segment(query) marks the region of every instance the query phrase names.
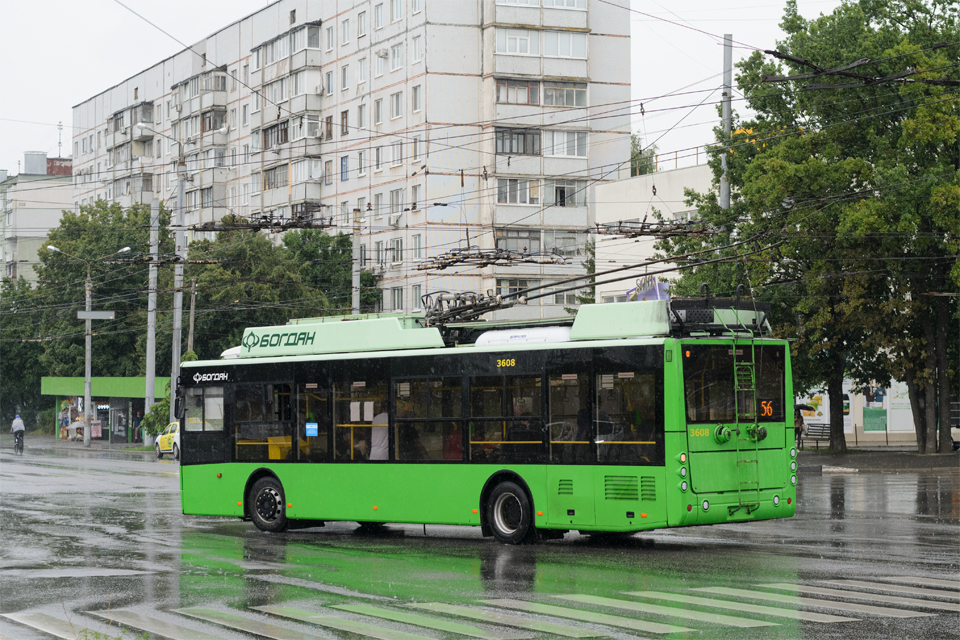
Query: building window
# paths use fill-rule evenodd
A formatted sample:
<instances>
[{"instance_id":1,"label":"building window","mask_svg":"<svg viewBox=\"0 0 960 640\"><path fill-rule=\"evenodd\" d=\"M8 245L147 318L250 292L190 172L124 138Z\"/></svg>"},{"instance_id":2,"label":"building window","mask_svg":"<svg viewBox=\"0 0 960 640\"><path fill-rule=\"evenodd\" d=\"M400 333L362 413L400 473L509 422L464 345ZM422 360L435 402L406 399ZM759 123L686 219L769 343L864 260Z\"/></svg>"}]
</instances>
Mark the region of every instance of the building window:
<instances>
[{"instance_id":1,"label":"building window","mask_svg":"<svg viewBox=\"0 0 960 640\"><path fill-rule=\"evenodd\" d=\"M539 0L497 0L495 4L510 5L533 6L539 6Z\"/></svg>"},{"instance_id":2,"label":"building window","mask_svg":"<svg viewBox=\"0 0 960 640\"><path fill-rule=\"evenodd\" d=\"M399 21L403 16L403 0L390 0L390 21L395 22Z\"/></svg>"},{"instance_id":3,"label":"building window","mask_svg":"<svg viewBox=\"0 0 960 640\"><path fill-rule=\"evenodd\" d=\"M580 83L549 81L544 81L544 97L543 102L544 106L577 107L587 107L587 85L584 83Z\"/></svg>"},{"instance_id":4,"label":"building window","mask_svg":"<svg viewBox=\"0 0 960 640\"><path fill-rule=\"evenodd\" d=\"M394 238L391 242L391 258L393 264L398 264L403 262L403 238Z\"/></svg>"},{"instance_id":5,"label":"building window","mask_svg":"<svg viewBox=\"0 0 960 640\"><path fill-rule=\"evenodd\" d=\"M403 44L396 44L391 47L391 71L395 71L399 69L403 66Z\"/></svg>"},{"instance_id":6,"label":"building window","mask_svg":"<svg viewBox=\"0 0 960 640\"><path fill-rule=\"evenodd\" d=\"M411 202L411 210L414 211L419 210L422 206L422 204L420 196L422 188L421 185L413 185L411 188L411 193L412 197Z\"/></svg>"},{"instance_id":7,"label":"building window","mask_svg":"<svg viewBox=\"0 0 960 640\"><path fill-rule=\"evenodd\" d=\"M496 33L496 53L501 53L519 55L539 55L539 32L532 30L497 28Z\"/></svg>"},{"instance_id":8,"label":"building window","mask_svg":"<svg viewBox=\"0 0 960 640\"><path fill-rule=\"evenodd\" d=\"M579 9L585 10L586 8L587 0L543 0L543 6L546 8Z\"/></svg>"},{"instance_id":9,"label":"building window","mask_svg":"<svg viewBox=\"0 0 960 640\"><path fill-rule=\"evenodd\" d=\"M326 116L325 121L325 137L328 141L333 138L333 116Z\"/></svg>"},{"instance_id":10,"label":"building window","mask_svg":"<svg viewBox=\"0 0 960 640\"><path fill-rule=\"evenodd\" d=\"M359 197L357 200L357 208L361 213L362 218L366 210L366 197Z\"/></svg>"},{"instance_id":11,"label":"building window","mask_svg":"<svg viewBox=\"0 0 960 640\"><path fill-rule=\"evenodd\" d=\"M421 111L422 107L422 85L417 85L412 88L411 103L412 101L412 111L417 112Z\"/></svg>"},{"instance_id":12,"label":"building window","mask_svg":"<svg viewBox=\"0 0 960 640\"><path fill-rule=\"evenodd\" d=\"M374 122L377 126L383 123L383 118L382 99L378 99L374 101Z\"/></svg>"},{"instance_id":13,"label":"building window","mask_svg":"<svg viewBox=\"0 0 960 640\"><path fill-rule=\"evenodd\" d=\"M349 65L344 65L341 69L341 90L344 91L349 88Z\"/></svg>"},{"instance_id":14,"label":"building window","mask_svg":"<svg viewBox=\"0 0 960 640\"><path fill-rule=\"evenodd\" d=\"M333 182L333 160L327 160L324 164L324 185L331 185Z\"/></svg>"},{"instance_id":15,"label":"building window","mask_svg":"<svg viewBox=\"0 0 960 640\"><path fill-rule=\"evenodd\" d=\"M403 311L403 287L396 287L391 289L392 311L396 312Z\"/></svg>"},{"instance_id":16,"label":"building window","mask_svg":"<svg viewBox=\"0 0 960 640\"><path fill-rule=\"evenodd\" d=\"M413 62L419 62L422 58L422 37L418 35L413 37L412 41L413 53Z\"/></svg>"},{"instance_id":17,"label":"building window","mask_svg":"<svg viewBox=\"0 0 960 640\"><path fill-rule=\"evenodd\" d=\"M373 207L373 212L376 217L381 217L383 213L383 193L378 193L374 194Z\"/></svg>"},{"instance_id":18,"label":"building window","mask_svg":"<svg viewBox=\"0 0 960 640\"><path fill-rule=\"evenodd\" d=\"M375 61L375 76L378 77L382 76L384 73L385 64L386 56L377 55Z\"/></svg>"},{"instance_id":19,"label":"building window","mask_svg":"<svg viewBox=\"0 0 960 640\"><path fill-rule=\"evenodd\" d=\"M379 146L374 149L374 169L377 171L382 170L383 151L382 147Z\"/></svg>"},{"instance_id":20,"label":"building window","mask_svg":"<svg viewBox=\"0 0 960 640\"><path fill-rule=\"evenodd\" d=\"M411 287L413 310L422 310L422 285L416 284Z\"/></svg>"},{"instance_id":21,"label":"building window","mask_svg":"<svg viewBox=\"0 0 960 640\"><path fill-rule=\"evenodd\" d=\"M500 178L498 181L498 203L507 204L525 204L538 205L541 204L539 179L514 179Z\"/></svg>"},{"instance_id":22,"label":"building window","mask_svg":"<svg viewBox=\"0 0 960 640\"><path fill-rule=\"evenodd\" d=\"M289 130L288 121L274 125L263 130L263 148L268 150L276 147L289 141Z\"/></svg>"},{"instance_id":23,"label":"building window","mask_svg":"<svg viewBox=\"0 0 960 640\"><path fill-rule=\"evenodd\" d=\"M412 13L416 14L422 12L422 0L411 0L412 6Z\"/></svg>"},{"instance_id":24,"label":"building window","mask_svg":"<svg viewBox=\"0 0 960 640\"><path fill-rule=\"evenodd\" d=\"M586 145L587 139L587 131L544 131L544 156L586 157L587 153Z\"/></svg>"},{"instance_id":25,"label":"building window","mask_svg":"<svg viewBox=\"0 0 960 640\"><path fill-rule=\"evenodd\" d=\"M384 24L384 14L383 3L374 6L374 29L382 29Z\"/></svg>"},{"instance_id":26,"label":"building window","mask_svg":"<svg viewBox=\"0 0 960 640\"><path fill-rule=\"evenodd\" d=\"M279 166L263 171L263 188L266 190L284 187L288 186L289 174L289 168L287 163Z\"/></svg>"},{"instance_id":27,"label":"building window","mask_svg":"<svg viewBox=\"0 0 960 640\"><path fill-rule=\"evenodd\" d=\"M404 189L396 189L390 191L389 195L390 201L390 213L394 214L402 212L404 201Z\"/></svg>"},{"instance_id":28,"label":"building window","mask_svg":"<svg viewBox=\"0 0 960 640\"><path fill-rule=\"evenodd\" d=\"M541 281L537 279L497 279L497 291L498 295L502 295L515 294L521 291L533 287L540 287Z\"/></svg>"},{"instance_id":29,"label":"building window","mask_svg":"<svg viewBox=\"0 0 960 640\"><path fill-rule=\"evenodd\" d=\"M549 57L572 58L585 59L587 56L587 37L585 33L577 32L564 32L546 31L543 33L544 43L544 56Z\"/></svg>"},{"instance_id":30,"label":"building window","mask_svg":"<svg viewBox=\"0 0 960 640\"><path fill-rule=\"evenodd\" d=\"M348 117L349 111L345 110L341 112L341 136L347 136L349 133Z\"/></svg>"},{"instance_id":31,"label":"building window","mask_svg":"<svg viewBox=\"0 0 960 640\"><path fill-rule=\"evenodd\" d=\"M391 119L395 119L401 117L403 114L403 92L398 92L391 95L390 99L391 101Z\"/></svg>"},{"instance_id":32,"label":"building window","mask_svg":"<svg viewBox=\"0 0 960 640\"><path fill-rule=\"evenodd\" d=\"M348 44L350 40L350 19L344 19L341 23L341 44L344 45Z\"/></svg>"},{"instance_id":33,"label":"building window","mask_svg":"<svg viewBox=\"0 0 960 640\"><path fill-rule=\"evenodd\" d=\"M519 80L497 79L497 91L496 98L498 103L539 105L539 81L533 81Z\"/></svg>"},{"instance_id":34,"label":"building window","mask_svg":"<svg viewBox=\"0 0 960 640\"><path fill-rule=\"evenodd\" d=\"M326 88L326 92L328 95L332 95L334 90L333 87L333 71L327 71L325 78Z\"/></svg>"},{"instance_id":35,"label":"building window","mask_svg":"<svg viewBox=\"0 0 960 640\"><path fill-rule=\"evenodd\" d=\"M358 151L358 176L366 176L366 151Z\"/></svg>"},{"instance_id":36,"label":"building window","mask_svg":"<svg viewBox=\"0 0 960 640\"><path fill-rule=\"evenodd\" d=\"M543 247L545 251L566 257L575 257L583 254L585 245L585 233L581 231L549 230L544 230L543 235Z\"/></svg>"},{"instance_id":37,"label":"building window","mask_svg":"<svg viewBox=\"0 0 960 640\"><path fill-rule=\"evenodd\" d=\"M366 35L366 11L358 13L358 38Z\"/></svg>"},{"instance_id":38,"label":"building window","mask_svg":"<svg viewBox=\"0 0 960 640\"><path fill-rule=\"evenodd\" d=\"M329 52L333 50L335 45L334 28L333 26L329 26L326 30L326 50Z\"/></svg>"},{"instance_id":39,"label":"building window","mask_svg":"<svg viewBox=\"0 0 960 640\"><path fill-rule=\"evenodd\" d=\"M526 254L540 253L541 249L540 231L535 229L496 229L496 248Z\"/></svg>"},{"instance_id":40,"label":"building window","mask_svg":"<svg viewBox=\"0 0 960 640\"><path fill-rule=\"evenodd\" d=\"M545 204L553 206L566 207L577 207L586 206L586 192L587 182L582 180L545 180L544 192Z\"/></svg>"},{"instance_id":41,"label":"building window","mask_svg":"<svg viewBox=\"0 0 960 640\"><path fill-rule=\"evenodd\" d=\"M412 136L410 144L411 146L410 152L411 158L411 162L420 162L421 145L422 143L421 136L417 135L416 136Z\"/></svg>"},{"instance_id":42,"label":"building window","mask_svg":"<svg viewBox=\"0 0 960 640\"><path fill-rule=\"evenodd\" d=\"M358 106L357 113L358 114L357 121L357 125L358 129L363 130L366 126L366 104L362 104Z\"/></svg>"},{"instance_id":43,"label":"building window","mask_svg":"<svg viewBox=\"0 0 960 640\"><path fill-rule=\"evenodd\" d=\"M307 26L307 48L320 49L320 26Z\"/></svg>"},{"instance_id":44,"label":"building window","mask_svg":"<svg viewBox=\"0 0 960 640\"><path fill-rule=\"evenodd\" d=\"M398 166L402 163L403 159L402 141L397 141L391 144L391 166Z\"/></svg>"},{"instance_id":45,"label":"building window","mask_svg":"<svg viewBox=\"0 0 960 640\"><path fill-rule=\"evenodd\" d=\"M291 127L290 139L297 140L307 137L317 137L319 129L319 115L313 114L306 114L291 119L290 129Z\"/></svg>"},{"instance_id":46,"label":"building window","mask_svg":"<svg viewBox=\"0 0 960 640\"><path fill-rule=\"evenodd\" d=\"M249 104L244 104L241 109L242 119L242 126L248 126L249 122Z\"/></svg>"},{"instance_id":47,"label":"building window","mask_svg":"<svg viewBox=\"0 0 960 640\"><path fill-rule=\"evenodd\" d=\"M237 119L237 109L233 107L230 111L230 115L229 122L231 130L235 130L238 124Z\"/></svg>"},{"instance_id":48,"label":"building window","mask_svg":"<svg viewBox=\"0 0 960 640\"><path fill-rule=\"evenodd\" d=\"M368 63L367 58L361 58L358 62L358 84L362 83L367 81L368 67Z\"/></svg>"},{"instance_id":49,"label":"building window","mask_svg":"<svg viewBox=\"0 0 960 640\"><path fill-rule=\"evenodd\" d=\"M422 250L422 236L419 234L414 234L411 239L411 251L413 259L423 259Z\"/></svg>"},{"instance_id":50,"label":"building window","mask_svg":"<svg viewBox=\"0 0 960 640\"><path fill-rule=\"evenodd\" d=\"M540 131L535 130L513 129L498 129L496 132L496 153L500 155L541 155L540 141L541 143Z\"/></svg>"},{"instance_id":51,"label":"building window","mask_svg":"<svg viewBox=\"0 0 960 640\"><path fill-rule=\"evenodd\" d=\"M340 160L340 179L342 182L349 180L349 156L342 156Z\"/></svg>"}]
</instances>

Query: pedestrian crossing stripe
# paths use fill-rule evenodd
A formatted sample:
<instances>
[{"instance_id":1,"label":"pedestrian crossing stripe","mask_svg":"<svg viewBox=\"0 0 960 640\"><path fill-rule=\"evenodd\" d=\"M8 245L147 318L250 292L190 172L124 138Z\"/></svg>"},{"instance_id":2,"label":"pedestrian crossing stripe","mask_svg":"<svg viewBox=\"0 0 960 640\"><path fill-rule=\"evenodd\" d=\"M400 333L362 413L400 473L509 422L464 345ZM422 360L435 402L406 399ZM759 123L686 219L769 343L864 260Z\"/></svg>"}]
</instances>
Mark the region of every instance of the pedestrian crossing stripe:
<instances>
[{"instance_id":1,"label":"pedestrian crossing stripe","mask_svg":"<svg viewBox=\"0 0 960 640\"><path fill-rule=\"evenodd\" d=\"M704 622L743 628L778 626L778 623L761 621L724 615L710 612L704 612L647 603L594 596L575 595L559 595L555 597L582 603L599 605L618 608L642 613L683 618Z\"/></svg>"},{"instance_id":2,"label":"pedestrian crossing stripe","mask_svg":"<svg viewBox=\"0 0 960 640\"><path fill-rule=\"evenodd\" d=\"M105 629L90 629L69 621L65 620L41 612L19 613L4 614L2 616L25 626L30 627L64 640L81 640L87 638L103 637L111 639L119 638L119 634L115 634ZM8 638L1 634L0 638Z\"/></svg>"},{"instance_id":3,"label":"pedestrian crossing stripe","mask_svg":"<svg viewBox=\"0 0 960 640\"><path fill-rule=\"evenodd\" d=\"M299 631L290 629L229 613L203 608L174 609L173 612L205 621L217 624L233 629L276 640L316 640L316 636Z\"/></svg>"},{"instance_id":4,"label":"pedestrian crossing stripe","mask_svg":"<svg viewBox=\"0 0 960 640\"><path fill-rule=\"evenodd\" d=\"M960 590L960 579L954 580L940 579L924 577L918 577L905 576L901 577L883 577L875 579L893 582L898 582L910 584L917 584L954 590Z\"/></svg>"},{"instance_id":5,"label":"pedestrian crossing stripe","mask_svg":"<svg viewBox=\"0 0 960 640\"><path fill-rule=\"evenodd\" d=\"M827 609L831 609L859 614L865 613L879 616L904 618L923 617L934 615L933 614L860 604L832 601L778 593L722 587L693 589L696 591L752 599L766 600L798 606Z\"/></svg>"},{"instance_id":6,"label":"pedestrian crossing stripe","mask_svg":"<svg viewBox=\"0 0 960 640\"><path fill-rule=\"evenodd\" d=\"M648 599L657 599L689 604L746 612L778 617L783 617L813 622L828 623L852 622L858 619L826 614L765 606L689 595L655 591L636 591L634 592L624 592L628 595Z\"/></svg>"},{"instance_id":7,"label":"pedestrian crossing stripe","mask_svg":"<svg viewBox=\"0 0 960 640\"><path fill-rule=\"evenodd\" d=\"M645 621L624 617L565 608L556 606L511 599L494 599L482 601L489 605L517 609L533 613L575 619L580 621L619 627L646 633L665 634L692 631L692 629L673 625Z\"/></svg>"},{"instance_id":8,"label":"pedestrian crossing stripe","mask_svg":"<svg viewBox=\"0 0 960 640\"><path fill-rule=\"evenodd\" d=\"M381 618L407 624L488 640L525 640L533 637L528 635L499 631L500 632L490 631L471 625L433 618L416 614L401 612L374 606L361 604L362 605L337 605L330 607L332 608L358 614Z\"/></svg>"},{"instance_id":9,"label":"pedestrian crossing stripe","mask_svg":"<svg viewBox=\"0 0 960 640\"><path fill-rule=\"evenodd\" d=\"M187 627L174 624L125 609L114 609L106 611L93 611L87 612L93 615L153 634L164 636L173 640L222 640L222 638Z\"/></svg>"},{"instance_id":10,"label":"pedestrian crossing stripe","mask_svg":"<svg viewBox=\"0 0 960 640\"><path fill-rule=\"evenodd\" d=\"M313 624L324 627L335 629L382 640L433 640L427 637L346 619L333 617L284 606L260 606L253 609L279 616Z\"/></svg>"},{"instance_id":11,"label":"pedestrian crossing stripe","mask_svg":"<svg viewBox=\"0 0 960 640\"><path fill-rule=\"evenodd\" d=\"M825 583L846 586L908 594L936 597L953 600L960 600L960 594L947 593L942 590L929 589L865 581L857 580L830 580L826 581L820 581Z\"/></svg>"},{"instance_id":12,"label":"pedestrian crossing stripe","mask_svg":"<svg viewBox=\"0 0 960 640\"><path fill-rule=\"evenodd\" d=\"M540 632L556 636L575 638L585 638L604 637L605 633L588 630L550 622L530 619L515 615L478 609L462 606L443 603L415 603L408 606L424 610L494 623L506 626Z\"/></svg>"},{"instance_id":13,"label":"pedestrian crossing stripe","mask_svg":"<svg viewBox=\"0 0 960 640\"><path fill-rule=\"evenodd\" d=\"M949 603L896 596L855 591L786 583L764 583L756 585L767 588L794 591L838 598L854 599L875 602L953 611L957 611L959 606Z\"/></svg>"}]
</instances>

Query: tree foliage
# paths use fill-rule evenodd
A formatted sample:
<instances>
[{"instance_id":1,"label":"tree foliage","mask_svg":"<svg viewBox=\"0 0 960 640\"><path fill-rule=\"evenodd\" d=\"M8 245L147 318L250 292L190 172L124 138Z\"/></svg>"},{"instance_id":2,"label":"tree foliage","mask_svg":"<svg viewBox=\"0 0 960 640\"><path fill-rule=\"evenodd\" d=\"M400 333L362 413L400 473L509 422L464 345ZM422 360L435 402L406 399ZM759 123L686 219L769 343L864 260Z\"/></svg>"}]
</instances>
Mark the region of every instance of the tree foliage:
<instances>
[{"instance_id":1,"label":"tree foliage","mask_svg":"<svg viewBox=\"0 0 960 640\"><path fill-rule=\"evenodd\" d=\"M631 138L630 171L631 177L652 173L656 171L656 155L658 150L655 144L644 148L643 143L643 139L639 133L632 133Z\"/></svg>"},{"instance_id":2,"label":"tree foliage","mask_svg":"<svg viewBox=\"0 0 960 640\"><path fill-rule=\"evenodd\" d=\"M937 423L946 423L950 397L948 347L957 338L946 300L931 294L958 290L960 267L955 257L960 249L960 194L958 146L960 111L956 88L919 80L957 80L958 19L955 5L937 1L868 0L844 3L830 14L809 21L800 17L793 0L787 3L782 26L788 37L777 50L829 70L866 57L872 61L855 71L880 78L912 70L909 82L867 83L852 77L831 75L780 83L763 82L763 76L810 74L812 67L789 60L782 64L757 51L739 65L738 81L756 116L734 125L737 132L722 148L729 149L728 172L734 192L730 210L721 210L714 194L688 194L703 219L723 232L711 240L683 239L661 242L661 249L671 253L730 244L731 240L753 240L747 246L778 245L760 258L701 268L682 276L676 290L689 292L701 281L710 282L715 292L732 293L738 283L774 304L774 319L781 333L798 339L792 346L798 391L826 385L831 403L831 449L844 450L841 385L845 374L862 387L871 381L905 380L910 390L920 451L937 451ZM940 430L939 449L949 447L949 428ZM809 87L813 85L868 85L833 89ZM719 156L710 161L719 179Z\"/></svg>"}]
</instances>

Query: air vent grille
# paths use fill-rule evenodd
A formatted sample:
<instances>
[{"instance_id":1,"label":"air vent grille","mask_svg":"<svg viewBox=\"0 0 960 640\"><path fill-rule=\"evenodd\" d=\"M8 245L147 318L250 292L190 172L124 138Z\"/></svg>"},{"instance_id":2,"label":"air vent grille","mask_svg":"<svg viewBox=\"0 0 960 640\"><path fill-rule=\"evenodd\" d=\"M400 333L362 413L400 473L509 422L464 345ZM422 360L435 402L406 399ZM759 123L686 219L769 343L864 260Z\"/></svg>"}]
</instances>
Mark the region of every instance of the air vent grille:
<instances>
[{"instance_id":1,"label":"air vent grille","mask_svg":"<svg viewBox=\"0 0 960 640\"><path fill-rule=\"evenodd\" d=\"M638 500L638 478L634 476L605 476L605 500L629 500L634 501Z\"/></svg>"},{"instance_id":2,"label":"air vent grille","mask_svg":"<svg viewBox=\"0 0 960 640\"><path fill-rule=\"evenodd\" d=\"M640 490L641 500L648 502L652 502L656 501L656 482L654 477L641 477L640 482Z\"/></svg>"},{"instance_id":3,"label":"air vent grille","mask_svg":"<svg viewBox=\"0 0 960 640\"><path fill-rule=\"evenodd\" d=\"M560 479L558 487L558 495L573 495L573 479Z\"/></svg>"}]
</instances>

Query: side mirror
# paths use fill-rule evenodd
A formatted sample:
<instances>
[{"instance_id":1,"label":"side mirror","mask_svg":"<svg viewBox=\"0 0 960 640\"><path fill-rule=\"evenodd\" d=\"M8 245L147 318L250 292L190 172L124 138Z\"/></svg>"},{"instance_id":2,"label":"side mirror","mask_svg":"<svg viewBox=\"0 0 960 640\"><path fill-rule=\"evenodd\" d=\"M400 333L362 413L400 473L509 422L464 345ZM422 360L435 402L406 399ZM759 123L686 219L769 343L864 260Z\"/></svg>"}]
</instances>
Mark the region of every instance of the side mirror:
<instances>
[{"instance_id":1,"label":"side mirror","mask_svg":"<svg viewBox=\"0 0 960 640\"><path fill-rule=\"evenodd\" d=\"M183 397L178 391L175 401L174 410L174 414L177 419L182 419L184 415L184 406Z\"/></svg>"}]
</instances>

